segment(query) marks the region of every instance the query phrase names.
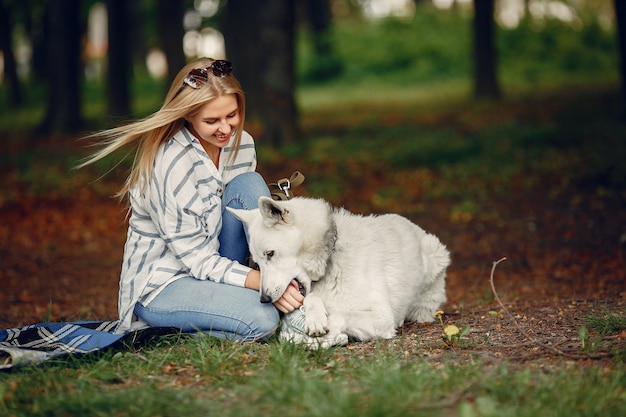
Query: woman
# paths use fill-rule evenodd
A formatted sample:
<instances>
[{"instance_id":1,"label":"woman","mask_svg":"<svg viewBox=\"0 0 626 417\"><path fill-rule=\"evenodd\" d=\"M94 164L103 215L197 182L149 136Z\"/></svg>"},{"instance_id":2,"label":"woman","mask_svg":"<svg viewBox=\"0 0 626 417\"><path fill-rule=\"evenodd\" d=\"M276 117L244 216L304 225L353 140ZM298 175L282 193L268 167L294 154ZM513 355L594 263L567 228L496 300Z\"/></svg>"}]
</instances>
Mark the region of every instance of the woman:
<instances>
[{"instance_id":1,"label":"woman","mask_svg":"<svg viewBox=\"0 0 626 417\"><path fill-rule=\"evenodd\" d=\"M118 303L120 319L116 332L125 332L149 326L177 327L185 331L202 331L215 336L244 341L264 341L274 333L279 323L279 310L287 314L302 305L303 296L291 286L274 305L259 303L260 272L246 266L248 253L247 234L242 224L226 211L225 207L255 209L260 195L271 195L263 179L256 171L256 156L253 138L243 128L245 113L245 100L240 84L232 73L232 65L229 61L201 58L187 65L177 74L161 108L149 118L92 135L105 140L105 146L83 165L89 164L129 144L137 144L137 151L131 172L119 195L129 199L131 210L127 239L125 245Z\"/></svg>"}]
</instances>

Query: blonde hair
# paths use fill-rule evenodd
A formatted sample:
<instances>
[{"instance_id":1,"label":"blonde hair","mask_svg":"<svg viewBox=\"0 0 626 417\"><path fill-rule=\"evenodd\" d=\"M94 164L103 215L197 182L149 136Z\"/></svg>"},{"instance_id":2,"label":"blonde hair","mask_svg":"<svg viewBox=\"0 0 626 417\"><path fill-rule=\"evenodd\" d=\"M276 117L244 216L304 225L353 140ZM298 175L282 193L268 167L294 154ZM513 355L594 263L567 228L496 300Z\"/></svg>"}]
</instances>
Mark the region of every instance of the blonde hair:
<instances>
[{"instance_id":1,"label":"blonde hair","mask_svg":"<svg viewBox=\"0 0 626 417\"><path fill-rule=\"evenodd\" d=\"M235 94L237 102L240 119L239 125L235 127L235 137L227 164L235 160L239 149L245 116L245 101L243 91L238 81L232 74L221 78L212 75L209 70L208 80L199 88L195 89L183 84L184 79L192 69L209 68L215 60L211 58L200 58L188 64L180 70L172 83L161 108L153 114L143 119L118 127L91 134L87 138L102 138L104 146L76 168L80 168L97 161L130 144L135 144L136 148L133 164L129 175L122 189L116 195L121 198L127 195L131 188L138 186L142 192L149 185L152 174L154 160L160 146L169 139L185 125L185 118L192 116L205 104L219 96Z\"/></svg>"}]
</instances>

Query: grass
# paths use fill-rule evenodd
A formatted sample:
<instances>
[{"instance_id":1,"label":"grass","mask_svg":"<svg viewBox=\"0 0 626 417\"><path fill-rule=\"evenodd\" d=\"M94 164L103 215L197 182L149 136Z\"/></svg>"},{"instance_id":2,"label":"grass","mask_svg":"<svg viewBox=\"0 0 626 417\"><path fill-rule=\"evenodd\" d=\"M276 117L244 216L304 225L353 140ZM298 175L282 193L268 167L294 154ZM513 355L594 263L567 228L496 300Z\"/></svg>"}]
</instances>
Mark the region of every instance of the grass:
<instances>
[{"instance_id":1,"label":"grass","mask_svg":"<svg viewBox=\"0 0 626 417\"><path fill-rule=\"evenodd\" d=\"M598 331L601 335L614 334L618 333L622 331L626 331L626 318L615 314L608 313L600 316L598 315L589 316L587 319L587 323L590 328Z\"/></svg>"},{"instance_id":2,"label":"grass","mask_svg":"<svg viewBox=\"0 0 626 417\"><path fill-rule=\"evenodd\" d=\"M345 347L312 353L297 346L275 342L243 345L208 337L170 336L139 350L112 351L93 357L54 361L38 367L0 375L0 411L6 415L25 416L43 415L52 416L81 415L176 416L188 414L200 415L247 416L288 414L294 416L381 416L431 415L488 416L492 415L529 416L535 414L550 416L620 416L626 411L625 395L626 373L622 363L608 370L597 367L516 368L504 365L485 365L468 355L467 361L435 363L426 360L423 352L406 347L401 339L379 342L374 350L366 354L347 352Z\"/></svg>"}]
</instances>

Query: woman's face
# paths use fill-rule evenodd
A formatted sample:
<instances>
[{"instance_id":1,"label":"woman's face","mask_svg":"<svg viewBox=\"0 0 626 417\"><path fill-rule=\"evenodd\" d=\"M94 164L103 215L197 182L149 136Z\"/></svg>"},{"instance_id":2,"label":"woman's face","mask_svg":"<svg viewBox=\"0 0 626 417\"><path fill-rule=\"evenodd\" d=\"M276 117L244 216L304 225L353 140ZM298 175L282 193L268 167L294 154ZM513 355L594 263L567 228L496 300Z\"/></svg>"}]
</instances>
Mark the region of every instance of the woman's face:
<instances>
[{"instance_id":1,"label":"woman's face","mask_svg":"<svg viewBox=\"0 0 626 417\"><path fill-rule=\"evenodd\" d=\"M232 134L240 122L240 115L235 93L226 95L220 96L210 101L200 108L198 112L192 116L187 117L186 119L190 126L190 130L197 138L215 146L221 148L225 147L229 142Z\"/></svg>"}]
</instances>

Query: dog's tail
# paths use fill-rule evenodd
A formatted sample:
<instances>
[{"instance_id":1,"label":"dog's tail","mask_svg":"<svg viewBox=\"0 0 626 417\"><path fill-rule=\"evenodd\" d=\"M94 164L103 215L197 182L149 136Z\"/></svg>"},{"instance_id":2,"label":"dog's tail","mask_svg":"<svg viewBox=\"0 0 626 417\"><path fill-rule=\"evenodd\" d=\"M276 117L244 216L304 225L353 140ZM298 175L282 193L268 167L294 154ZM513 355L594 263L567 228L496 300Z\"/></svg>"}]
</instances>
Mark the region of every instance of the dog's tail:
<instances>
[{"instance_id":1,"label":"dog's tail","mask_svg":"<svg viewBox=\"0 0 626 417\"><path fill-rule=\"evenodd\" d=\"M445 269L450 265L450 253L437 237L429 233L425 233L420 241L421 251L424 267L424 276L434 282L440 275L445 273Z\"/></svg>"}]
</instances>

